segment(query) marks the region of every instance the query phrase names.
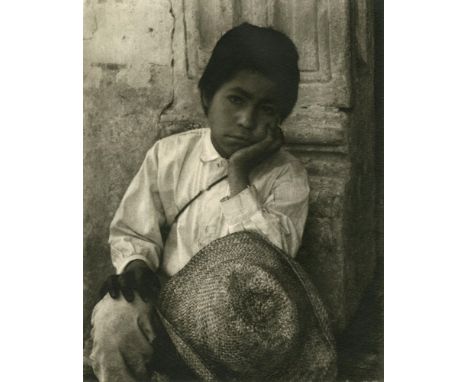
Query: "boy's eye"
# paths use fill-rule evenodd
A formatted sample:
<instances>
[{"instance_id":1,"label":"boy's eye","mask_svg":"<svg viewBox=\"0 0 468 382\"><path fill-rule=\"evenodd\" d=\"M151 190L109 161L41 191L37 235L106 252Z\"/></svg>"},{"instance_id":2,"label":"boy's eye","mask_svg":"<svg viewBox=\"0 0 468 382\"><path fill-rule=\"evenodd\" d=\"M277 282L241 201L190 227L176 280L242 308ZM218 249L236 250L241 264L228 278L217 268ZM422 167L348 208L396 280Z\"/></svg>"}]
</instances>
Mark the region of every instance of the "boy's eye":
<instances>
[{"instance_id":1,"label":"boy's eye","mask_svg":"<svg viewBox=\"0 0 468 382\"><path fill-rule=\"evenodd\" d=\"M271 105L262 105L262 107L261 107L263 112L269 115L273 115L275 112L275 108Z\"/></svg>"},{"instance_id":2,"label":"boy's eye","mask_svg":"<svg viewBox=\"0 0 468 382\"><path fill-rule=\"evenodd\" d=\"M237 105L241 105L243 103L243 99L241 97L234 95L230 95L227 97L229 101L233 104Z\"/></svg>"}]
</instances>

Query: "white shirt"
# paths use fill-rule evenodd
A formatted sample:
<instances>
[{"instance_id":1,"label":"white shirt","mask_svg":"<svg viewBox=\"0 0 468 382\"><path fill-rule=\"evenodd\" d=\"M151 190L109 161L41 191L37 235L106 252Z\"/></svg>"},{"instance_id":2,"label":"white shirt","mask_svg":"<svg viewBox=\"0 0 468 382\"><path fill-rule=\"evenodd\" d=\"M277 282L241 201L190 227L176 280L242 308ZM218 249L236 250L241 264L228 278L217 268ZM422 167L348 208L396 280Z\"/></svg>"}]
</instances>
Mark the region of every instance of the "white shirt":
<instances>
[{"instance_id":1,"label":"white shirt","mask_svg":"<svg viewBox=\"0 0 468 382\"><path fill-rule=\"evenodd\" d=\"M149 150L141 167L126 192L110 226L111 257L117 273L121 273L129 262L138 259L145 261L154 271L160 269L169 277L181 270L200 249L212 241L231 233L243 230L252 230L260 233L291 256L295 256L300 245L308 208L309 189L306 171L296 158L282 149L252 170L249 176L250 186L235 196L228 198L230 193L227 178L199 196L180 216L172 226L165 245L161 236L160 225L172 222L179 210L200 191L227 173L228 162L216 151L211 142L210 129L204 128L174 135L160 140Z\"/></svg>"}]
</instances>

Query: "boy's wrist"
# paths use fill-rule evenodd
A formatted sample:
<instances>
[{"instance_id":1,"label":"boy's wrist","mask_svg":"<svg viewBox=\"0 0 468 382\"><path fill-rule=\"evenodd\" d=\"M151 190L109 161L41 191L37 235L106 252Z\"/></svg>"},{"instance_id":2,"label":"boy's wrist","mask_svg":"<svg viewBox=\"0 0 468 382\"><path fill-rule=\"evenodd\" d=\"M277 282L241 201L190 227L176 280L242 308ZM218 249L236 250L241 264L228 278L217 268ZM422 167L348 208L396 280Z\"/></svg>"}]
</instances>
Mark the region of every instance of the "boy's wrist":
<instances>
[{"instance_id":1,"label":"boy's wrist","mask_svg":"<svg viewBox=\"0 0 468 382\"><path fill-rule=\"evenodd\" d=\"M243 166L230 165L228 171L228 180L230 191L230 198L236 195L249 186L249 180L248 175L249 171Z\"/></svg>"},{"instance_id":2,"label":"boy's wrist","mask_svg":"<svg viewBox=\"0 0 468 382\"><path fill-rule=\"evenodd\" d=\"M145 261L138 259L130 261L126 266L125 265L124 271L131 271L136 269L137 268L146 268L152 271L151 269Z\"/></svg>"},{"instance_id":3,"label":"boy's wrist","mask_svg":"<svg viewBox=\"0 0 468 382\"><path fill-rule=\"evenodd\" d=\"M245 158L237 157L231 157L229 160L229 171L231 172L240 173L244 173L248 171L248 161L246 160L242 160Z\"/></svg>"}]
</instances>

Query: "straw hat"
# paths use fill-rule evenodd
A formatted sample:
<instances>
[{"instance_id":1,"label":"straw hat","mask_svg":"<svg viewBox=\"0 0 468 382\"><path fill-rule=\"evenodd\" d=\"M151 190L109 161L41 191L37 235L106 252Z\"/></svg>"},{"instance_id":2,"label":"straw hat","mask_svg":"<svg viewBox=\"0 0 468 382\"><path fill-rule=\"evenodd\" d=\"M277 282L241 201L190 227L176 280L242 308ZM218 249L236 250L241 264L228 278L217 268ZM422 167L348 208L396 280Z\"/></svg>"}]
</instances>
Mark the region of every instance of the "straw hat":
<instances>
[{"instance_id":1,"label":"straw hat","mask_svg":"<svg viewBox=\"0 0 468 382\"><path fill-rule=\"evenodd\" d=\"M335 379L336 357L325 310L315 289L305 273L296 262L261 236L252 232L238 232L214 241L197 253L185 267L165 284L160 294L158 314L168 334L180 355L188 366L201 380L210 381L226 380L233 381L327 381Z\"/></svg>"}]
</instances>

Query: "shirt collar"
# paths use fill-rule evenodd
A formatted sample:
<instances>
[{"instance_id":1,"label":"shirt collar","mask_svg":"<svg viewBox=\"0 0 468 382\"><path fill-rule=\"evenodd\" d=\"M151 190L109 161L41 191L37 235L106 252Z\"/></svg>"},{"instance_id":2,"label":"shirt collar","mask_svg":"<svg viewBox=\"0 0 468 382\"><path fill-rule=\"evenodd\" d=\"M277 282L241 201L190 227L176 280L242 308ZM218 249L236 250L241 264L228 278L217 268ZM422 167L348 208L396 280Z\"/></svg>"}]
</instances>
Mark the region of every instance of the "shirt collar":
<instances>
[{"instance_id":1,"label":"shirt collar","mask_svg":"<svg viewBox=\"0 0 468 382\"><path fill-rule=\"evenodd\" d=\"M202 146L202 152L200 157L203 162L207 162L215 160L221 158L221 156L217 151L213 145L211 139L211 130L207 128L207 132L204 135L202 139L203 139Z\"/></svg>"}]
</instances>

